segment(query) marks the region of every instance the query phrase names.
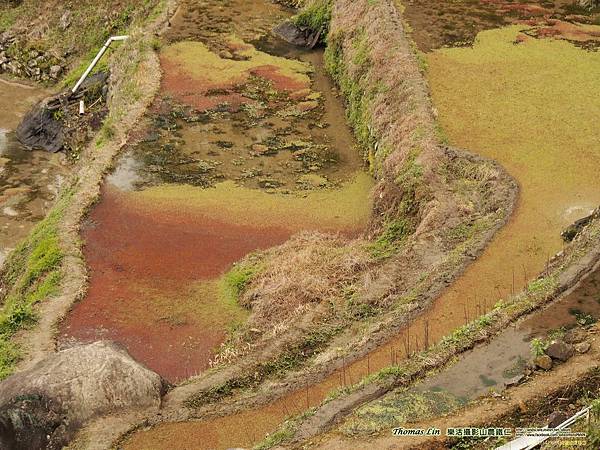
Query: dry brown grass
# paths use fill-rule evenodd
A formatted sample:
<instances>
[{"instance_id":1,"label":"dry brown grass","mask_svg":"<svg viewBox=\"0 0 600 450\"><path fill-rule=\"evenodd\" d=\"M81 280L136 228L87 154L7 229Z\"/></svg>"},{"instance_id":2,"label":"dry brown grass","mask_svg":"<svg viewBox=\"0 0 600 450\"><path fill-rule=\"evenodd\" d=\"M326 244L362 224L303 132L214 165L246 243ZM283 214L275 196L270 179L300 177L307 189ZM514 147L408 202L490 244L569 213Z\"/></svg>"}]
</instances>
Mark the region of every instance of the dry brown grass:
<instances>
[{"instance_id":1,"label":"dry brown grass","mask_svg":"<svg viewBox=\"0 0 600 450\"><path fill-rule=\"evenodd\" d=\"M277 323L290 322L303 313L308 305L326 303L335 308L344 307L339 303L343 300L345 292L349 295L364 270L372 263L372 259L363 246L357 241L349 242L342 237L311 232L305 232L296 236L281 246L266 252L263 256L264 266L252 283L251 287L244 292L240 299L242 305L252 309L252 314L249 320L251 326L270 327Z\"/></svg>"}]
</instances>

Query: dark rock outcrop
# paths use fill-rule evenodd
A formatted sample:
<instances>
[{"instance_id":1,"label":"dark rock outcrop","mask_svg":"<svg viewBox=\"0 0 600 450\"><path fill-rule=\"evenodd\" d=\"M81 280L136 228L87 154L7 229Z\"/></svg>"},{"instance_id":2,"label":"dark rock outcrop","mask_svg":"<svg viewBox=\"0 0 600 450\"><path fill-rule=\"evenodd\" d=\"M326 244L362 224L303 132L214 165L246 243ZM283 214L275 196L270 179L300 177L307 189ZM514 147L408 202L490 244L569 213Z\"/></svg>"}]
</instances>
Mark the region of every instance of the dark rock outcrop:
<instances>
[{"instance_id":1,"label":"dark rock outcrop","mask_svg":"<svg viewBox=\"0 0 600 450\"><path fill-rule=\"evenodd\" d=\"M116 410L139 408L158 407L167 386L160 376L134 361L123 348L112 342L100 341L92 344L74 347L54 354L35 365L32 369L13 375L0 384L0 448L10 450L41 448L48 449L61 448L70 440L77 429L88 420Z\"/></svg>"},{"instance_id":2,"label":"dark rock outcrop","mask_svg":"<svg viewBox=\"0 0 600 450\"><path fill-rule=\"evenodd\" d=\"M547 420L549 429L550 428L555 428L569 418L568 417L568 416L562 412L558 411L555 411L549 416Z\"/></svg>"},{"instance_id":3,"label":"dark rock outcrop","mask_svg":"<svg viewBox=\"0 0 600 450\"><path fill-rule=\"evenodd\" d=\"M283 40L293 45L303 47L314 48L319 41L321 35L321 31L316 32L307 28L301 28L291 21L285 21L273 29L273 34Z\"/></svg>"},{"instance_id":4,"label":"dark rock outcrop","mask_svg":"<svg viewBox=\"0 0 600 450\"><path fill-rule=\"evenodd\" d=\"M590 214L590 215L580 219L575 222L564 230L561 234L561 236L565 242L571 242L583 229L586 226L590 223L595 216L595 214Z\"/></svg>"}]
</instances>

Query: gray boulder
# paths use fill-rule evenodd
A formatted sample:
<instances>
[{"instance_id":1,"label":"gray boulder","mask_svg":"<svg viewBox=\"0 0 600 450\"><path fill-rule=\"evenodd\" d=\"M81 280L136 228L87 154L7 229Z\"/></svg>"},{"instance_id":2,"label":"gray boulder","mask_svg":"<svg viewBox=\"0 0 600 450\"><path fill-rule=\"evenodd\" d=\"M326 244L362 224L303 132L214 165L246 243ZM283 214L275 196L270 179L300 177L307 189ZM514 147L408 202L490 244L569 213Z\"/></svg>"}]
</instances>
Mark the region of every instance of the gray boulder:
<instances>
[{"instance_id":1,"label":"gray boulder","mask_svg":"<svg viewBox=\"0 0 600 450\"><path fill-rule=\"evenodd\" d=\"M29 370L11 376L0 384L0 449L62 448L68 442L79 427L90 419L115 411L136 408L159 407L162 395L166 392L166 384L160 376L134 361L124 348L112 342L101 341L91 344L74 347L49 356Z\"/></svg>"}]
</instances>

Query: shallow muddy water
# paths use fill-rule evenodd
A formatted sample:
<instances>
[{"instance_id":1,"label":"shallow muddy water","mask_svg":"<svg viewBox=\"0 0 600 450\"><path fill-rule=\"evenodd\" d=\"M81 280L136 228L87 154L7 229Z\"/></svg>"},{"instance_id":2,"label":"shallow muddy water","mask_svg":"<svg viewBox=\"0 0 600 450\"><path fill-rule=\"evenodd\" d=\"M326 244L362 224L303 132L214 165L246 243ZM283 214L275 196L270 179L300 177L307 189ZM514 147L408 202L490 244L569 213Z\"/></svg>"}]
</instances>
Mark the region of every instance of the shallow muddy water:
<instances>
[{"instance_id":1,"label":"shallow muddy water","mask_svg":"<svg viewBox=\"0 0 600 450\"><path fill-rule=\"evenodd\" d=\"M600 269L595 272L586 277L576 289L548 307L513 326L495 338L491 342L468 353L458 363L436 375L418 387L419 390L442 389L466 400L471 400L492 390L499 392L503 390L506 382L523 372L525 362L531 358L531 340L537 337L546 339L549 333L562 329L569 329L577 326L582 317L588 316L589 320L600 320Z\"/></svg>"},{"instance_id":2,"label":"shallow muddy water","mask_svg":"<svg viewBox=\"0 0 600 450\"><path fill-rule=\"evenodd\" d=\"M371 415L381 414L383 410L396 415L397 421L392 426L401 426L407 423L421 422L425 419L431 420L441 415L435 411L423 410L420 416L402 418L401 412L388 411L395 405L399 405L415 396L419 398L427 398L433 396L441 396L448 405L439 408L444 415L481 396L488 395L492 392L501 393L511 382L515 382L524 375L528 362L533 358L531 344L532 338L539 338L546 341L574 329L581 331L580 327L592 324L600 318L600 270L597 269L583 279L581 283L559 300L512 326L487 343L468 352L455 364L434 375L404 392L391 393L379 400L358 410L342 428L347 430L368 426L367 422L378 420Z\"/></svg>"},{"instance_id":3,"label":"shallow muddy water","mask_svg":"<svg viewBox=\"0 0 600 450\"><path fill-rule=\"evenodd\" d=\"M229 329L244 321L249 312L226 300L220 277L237 261L249 253L286 242L293 233L310 230L356 235L364 229L370 214L369 193L373 182L363 170L363 162L345 122L341 100L334 97L319 52L300 52L263 35L288 12L267 2L256 1L257 10L248 9L247 2L234 1L184 5L174 21L160 54L164 75L161 90L146 120L106 181L100 202L92 211L84 227L85 254L90 270L90 286L86 298L78 303L61 326L61 346L109 338L125 345L133 356L171 381L179 381L206 370L217 347L223 342ZM211 26L201 26L209 16Z\"/></svg>"},{"instance_id":4,"label":"shallow muddy water","mask_svg":"<svg viewBox=\"0 0 600 450\"><path fill-rule=\"evenodd\" d=\"M43 218L55 199L66 170L63 156L39 151L28 151L16 139L14 131L21 118L32 105L44 95L43 90L0 79L0 264L17 243L26 236L34 224Z\"/></svg>"}]
</instances>

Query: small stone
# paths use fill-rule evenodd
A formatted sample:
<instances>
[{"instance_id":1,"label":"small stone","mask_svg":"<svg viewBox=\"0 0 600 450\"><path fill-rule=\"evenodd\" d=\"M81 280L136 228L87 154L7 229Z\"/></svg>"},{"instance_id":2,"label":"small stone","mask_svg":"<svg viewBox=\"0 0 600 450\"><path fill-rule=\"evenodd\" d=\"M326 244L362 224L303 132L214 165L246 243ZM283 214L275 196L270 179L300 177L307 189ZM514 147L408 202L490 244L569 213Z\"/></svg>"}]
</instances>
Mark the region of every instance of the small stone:
<instances>
[{"instance_id":1,"label":"small stone","mask_svg":"<svg viewBox=\"0 0 600 450\"><path fill-rule=\"evenodd\" d=\"M72 14L70 10L66 10L61 17L59 21L59 26L63 32L64 31L71 25L71 16Z\"/></svg>"},{"instance_id":2,"label":"small stone","mask_svg":"<svg viewBox=\"0 0 600 450\"><path fill-rule=\"evenodd\" d=\"M269 147L263 144L253 144L251 148L253 154L259 156L264 156L273 155L277 153L277 150L273 148L269 148Z\"/></svg>"},{"instance_id":3,"label":"small stone","mask_svg":"<svg viewBox=\"0 0 600 450\"><path fill-rule=\"evenodd\" d=\"M15 209L9 206L2 208L2 213L7 216L10 217L15 217L19 215L19 212Z\"/></svg>"},{"instance_id":4,"label":"small stone","mask_svg":"<svg viewBox=\"0 0 600 450\"><path fill-rule=\"evenodd\" d=\"M535 358L534 361L535 366L544 370L550 370L552 367L552 359L547 355L543 355Z\"/></svg>"},{"instance_id":5,"label":"small stone","mask_svg":"<svg viewBox=\"0 0 600 450\"><path fill-rule=\"evenodd\" d=\"M549 357L562 361L566 361L573 356L574 352L573 346L562 341L556 341L549 345L545 352Z\"/></svg>"},{"instance_id":6,"label":"small stone","mask_svg":"<svg viewBox=\"0 0 600 450\"><path fill-rule=\"evenodd\" d=\"M226 50L221 50L219 53L219 57L222 59L233 59L233 54L230 52Z\"/></svg>"},{"instance_id":7,"label":"small stone","mask_svg":"<svg viewBox=\"0 0 600 450\"><path fill-rule=\"evenodd\" d=\"M302 89L297 91L295 91L289 94L289 98L293 100L299 100L304 99L311 94L311 90L307 88L306 89Z\"/></svg>"},{"instance_id":8,"label":"small stone","mask_svg":"<svg viewBox=\"0 0 600 450\"><path fill-rule=\"evenodd\" d=\"M305 112L313 110L317 108L318 108L319 104L317 101L307 101L303 102L299 102L297 106L300 111Z\"/></svg>"},{"instance_id":9,"label":"small stone","mask_svg":"<svg viewBox=\"0 0 600 450\"><path fill-rule=\"evenodd\" d=\"M50 67L50 77L53 79L57 79L60 74L62 71L62 67L59 65L54 65Z\"/></svg>"},{"instance_id":10,"label":"small stone","mask_svg":"<svg viewBox=\"0 0 600 450\"><path fill-rule=\"evenodd\" d=\"M518 375L510 379L504 383L506 388L515 386L521 383L525 377L521 374L522 375Z\"/></svg>"},{"instance_id":11,"label":"small stone","mask_svg":"<svg viewBox=\"0 0 600 450\"><path fill-rule=\"evenodd\" d=\"M563 341L569 344L576 344L585 341L587 336L586 332L579 328L573 328L565 333L564 338L563 336Z\"/></svg>"},{"instance_id":12,"label":"small stone","mask_svg":"<svg viewBox=\"0 0 600 450\"><path fill-rule=\"evenodd\" d=\"M548 428L555 428L559 425L563 423L568 417L567 415L559 411L555 411L549 416L547 420L548 422Z\"/></svg>"},{"instance_id":13,"label":"small stone","mask_svg":"<svg viewBox=\"0 0 600 450\"><path fill-rule=\"evenodd\" d=\"M592 345L588 342L584 342L586 341L576 344L575 347L574 346L576 352L582 354L588 352L591 346Z\"/></svg>"},{"instance_id":14,"label":"small stone","mask_svg":"<svg viewBox=\"0 0 600 450\"><path fill-rule=\"evenodd\" d=\"M306 174L299 177L297 181L300 184L308 185L314 188L324 187L328 185L328 180L321 176L314 174Z\"/></svg>"}]
</instances>

